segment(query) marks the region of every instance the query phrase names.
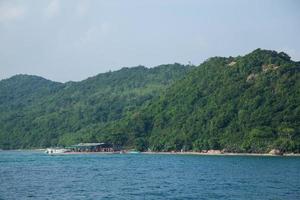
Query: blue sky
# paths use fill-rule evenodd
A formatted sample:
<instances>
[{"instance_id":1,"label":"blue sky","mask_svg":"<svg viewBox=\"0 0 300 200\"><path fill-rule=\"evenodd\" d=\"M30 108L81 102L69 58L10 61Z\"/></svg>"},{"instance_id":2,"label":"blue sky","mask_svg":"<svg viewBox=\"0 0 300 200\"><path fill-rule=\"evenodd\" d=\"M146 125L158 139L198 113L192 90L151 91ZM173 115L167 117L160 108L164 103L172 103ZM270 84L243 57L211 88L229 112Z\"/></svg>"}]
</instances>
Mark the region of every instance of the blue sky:
<instances>
[{"instance_id":1,"label":"blue sky","mask_svg":"<svg viewBox=\"0 0 300 200\"><path fill-rule=\"evenodd\" d=\"M230 0L226 1L216 0L116 0L66 0L62 1L54 0L39 1L35 0L18 1L12 0L0 0L0 80L16 74L30 74L42 76L49 79L62 82L83 80L88 77L111 70L140 65L151 67L161 64L178 62L186 65L189 61L196 65L213 56L234 56L246 54L257 48L269 49L286 52L295 60L300 60L300 1L294 0Z\"/></svg>"}]
</instances>

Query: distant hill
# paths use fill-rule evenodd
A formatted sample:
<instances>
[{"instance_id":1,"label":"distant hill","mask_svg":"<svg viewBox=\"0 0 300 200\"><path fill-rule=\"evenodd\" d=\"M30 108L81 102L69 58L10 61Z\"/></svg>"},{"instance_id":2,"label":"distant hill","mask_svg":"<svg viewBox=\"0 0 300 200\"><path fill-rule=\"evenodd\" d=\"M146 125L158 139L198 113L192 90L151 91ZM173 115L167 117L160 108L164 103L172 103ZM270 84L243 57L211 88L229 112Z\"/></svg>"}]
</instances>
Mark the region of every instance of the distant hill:
<instances>
[{"instance_id":1,"label":"distant hill","mask_svg":"<svg viewBox=\"0 0 300 200\"><path fill-rule=\"evenodd\" d=\"M78 141L84 141L97 140L98 137L103 140L102 135L106 134L104 127L121 119L129 112L144 104L160 94L163 90L175 81L183 77L192 67L178 64L164 65L149 69L142 66L130 68L124 68L118 71L105 73L92 77L80 82L69 82L64 84L50 81L40 77L27 75L17 75L5 80L0 81L0 149L30 148L71 144Z\"/></svg>"},{"instance_id":2,"label":"distant hill","mask_svg":"<svg viewBox=\"0 0 300 200\"><path fill-rule=\"evenodd\" d=\"M37 103L43 96L52 94L59 89L63 85L60 83L54 82L45 79L41 77L28 75L16 75L10 78L0 81L0 105L1 111L11 111L15 109L21 109L27 106L33 105Z\"/></svg>"},{"instance_id":3,"label":"distant hill","mask_svg":"<svg viewBox=\"0 0 300 200\"><path fill-rule=\"evenodd\" d=\"M173 150L198 150L217 149L233 152L267 152L274 148L287 152L300 152L300 63L291 60L286 53L258 49L246 55L226 58L222 57L213 57L196 67L177 64L169 65L163 65L149 69L142 66L130 68L124 68L118 71L100 74L80 82L58 83L34 76L20 75L0 81L0 148L5 149L46 147L60 145L68 145L80 142L109 142L140 150L168 151Z\"/></svg>"}]
</instances>

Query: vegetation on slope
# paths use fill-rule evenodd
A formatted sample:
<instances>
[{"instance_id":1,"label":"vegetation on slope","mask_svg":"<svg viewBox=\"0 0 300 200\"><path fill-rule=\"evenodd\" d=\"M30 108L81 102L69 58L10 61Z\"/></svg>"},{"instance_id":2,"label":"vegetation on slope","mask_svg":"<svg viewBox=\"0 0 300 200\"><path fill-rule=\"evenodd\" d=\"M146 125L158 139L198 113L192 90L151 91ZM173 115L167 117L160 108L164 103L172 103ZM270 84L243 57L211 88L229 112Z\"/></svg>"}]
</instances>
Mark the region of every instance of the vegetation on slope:
<instances>
[{"instance_id":1,"label":"vegetation on slope","mask_svg":"<svg viewBox=\"0 0 300 200\"><path fill-rule=\"evenodd\" d=\"M149 119L151 130L148 130L148 146L154 150L175 150L186 149L190 150L223 149L232 152L265 152L275 148L285 151L299 152L300 148L300 75L299 77L300 67L299 63L291 61L289 56L283 53L258 49L243 57L229 58L216 57L208 60L192 71L182 80L178 81L168 89L166 93L162 95L158 101L153 102L141 112Z\"/></svg>"},{"instance_id":2,"label":"vegetation on slope","mask_svg":"<svg viewBox=\"0 0 300 200\"><path fill-rule=\"evenodd\" d=\"M102 135L107 135L111 132L109 127L114 127L114 124L121 119L128 113L159 95L161 91L176 80L182 78L186 72L190 70L192 66L185 66L178 64L164 65L149 69L142 66L130 68L124 68L118 71L105 73L92 77L80 82L69 82L64 84L52 82L36 76L18 75L8 79L0 81L0 148L4 149L46 147L60 145L67 145L82 141L93 141L107 139Z\"/></svg>"},{"instance_id":3,"label":"vegetation on slope","mask_svg":"<svg viewBox=\"0 0 300 200\"><path fill-rule=\"evenodd\" d=\"M21 76L1 81L0 86L0 148L20 148L45 147L59 145L68 145L80 142L109 142L142 150L168 151L173 150L191 150L224 149L231 152L266 152L274 148L289 152L300 152L300 84L299 79L300 63L292 61L286 53L258 49L245 56L227 58L219 57L210 58L198 67L183 66L178 64L161 66L150 69L141 66L133 68L124 68L118 71L105 73L79 82L55 83L36 77ZM30 79L27 83L24 79Z\"/></svg>"}]
</instances>

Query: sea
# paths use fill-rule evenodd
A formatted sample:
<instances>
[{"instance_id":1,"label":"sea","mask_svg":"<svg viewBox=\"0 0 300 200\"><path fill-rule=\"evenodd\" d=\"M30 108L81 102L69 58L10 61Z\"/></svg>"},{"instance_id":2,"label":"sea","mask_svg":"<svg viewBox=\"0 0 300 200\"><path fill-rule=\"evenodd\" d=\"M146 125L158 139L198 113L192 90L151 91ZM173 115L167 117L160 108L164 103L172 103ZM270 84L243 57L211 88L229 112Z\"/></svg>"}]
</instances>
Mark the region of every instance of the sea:
<instances>
[{"instance_id":1,"label":"sea","mask_svg":"<svg viewBox=\"0 0 300 200\"><path fill-rule=\"evenodd\" d=\"M139 199L170 199L227 200L300 200L300 157L236 156L171 155L151 154L97 154L63 155L50 156L40 151L0 151L0 199L52 199Z\"/></svg>"}]
</instances>

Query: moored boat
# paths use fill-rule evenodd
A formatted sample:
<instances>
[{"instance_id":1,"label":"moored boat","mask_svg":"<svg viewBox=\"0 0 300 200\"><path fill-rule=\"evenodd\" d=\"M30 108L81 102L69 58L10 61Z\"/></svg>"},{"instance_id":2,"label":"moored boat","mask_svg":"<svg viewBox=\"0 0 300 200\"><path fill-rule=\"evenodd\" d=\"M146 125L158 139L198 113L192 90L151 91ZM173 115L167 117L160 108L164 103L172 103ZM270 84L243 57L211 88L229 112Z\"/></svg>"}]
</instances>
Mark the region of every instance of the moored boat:
<instances>
[{"instance_id":1,"label":"moored boat","mask_svg":"<svg viewBox=\"0 0 300 200\"><path fill-rule=\"evenodd\" d=\"M138 154L142 152L135 150L134 150L130 150L126 152L129 154Z\"/></svg>"},{"instance_id":2,"label":"moored boat","mask_svg":"<svg viewBox=\"0 0 300 200\"><path fill-rule=\"evenodd\" d=\"M60 148L47 148L45 152L46 153L50 155L64 154L65 153L70 151L68 149Z\"/></svg>"}]
</instances>

